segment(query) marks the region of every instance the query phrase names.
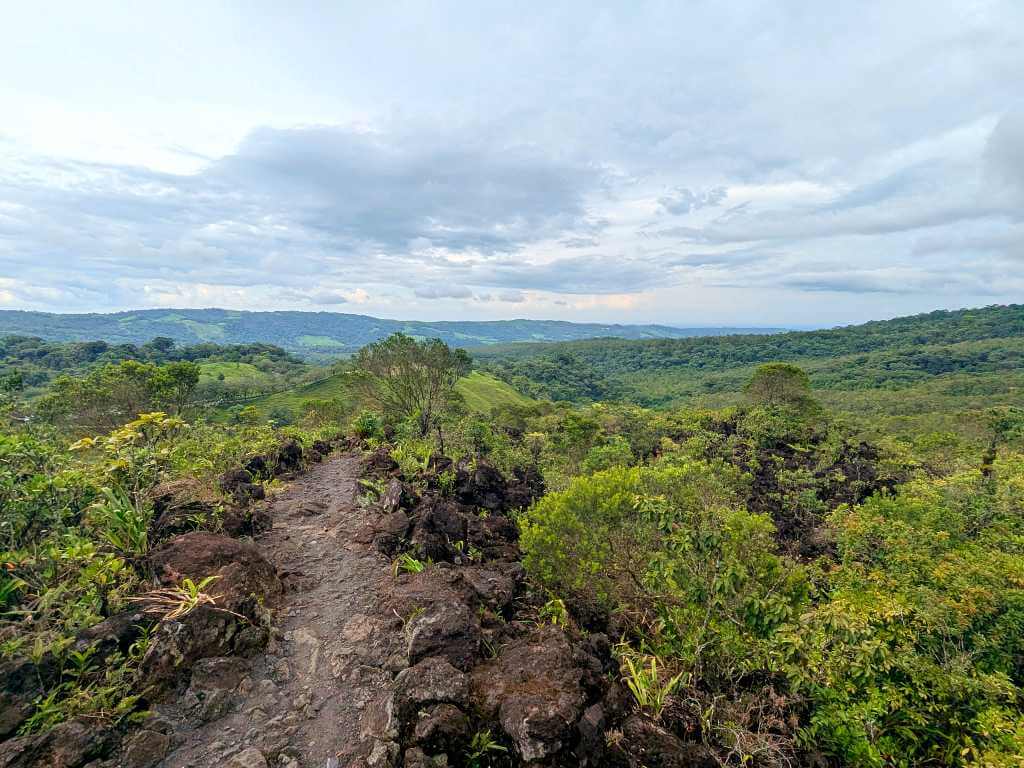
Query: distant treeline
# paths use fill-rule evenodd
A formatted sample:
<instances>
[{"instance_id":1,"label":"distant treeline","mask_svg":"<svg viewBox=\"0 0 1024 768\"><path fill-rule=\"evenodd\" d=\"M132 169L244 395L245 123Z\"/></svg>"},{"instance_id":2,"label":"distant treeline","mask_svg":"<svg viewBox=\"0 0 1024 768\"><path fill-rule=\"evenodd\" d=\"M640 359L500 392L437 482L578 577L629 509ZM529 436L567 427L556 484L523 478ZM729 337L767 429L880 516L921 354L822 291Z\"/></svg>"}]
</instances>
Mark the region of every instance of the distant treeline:
<instances>
[{"instance_id":1,"label":"distant treeline","mask_svg":"<svg viewBox=\"0 0 1024 768\"><path fill-rule=\"evenodd\" d=\"M81 375L100 365L133 361L160 364L175 362L237 362L258 364L279 373L305 368L303 362L277 346L259 343L224 345L204 343L178 347L172 338L157 337L144 344L112 344L102 341L72 342L55 342L28 336L8 336L0 338L0 379L18 378L21 386L29 389L43 387L59 374Z\"/></svg>"},{"instance_id":2,"label":"distant treeline","mask_svg":"<svg viewBox=\"0 0 1024 768\"><path fill-rule=\"evenodd\" d=\"M828 330L777 334L646 340L597 339L555 344L506 345L476 351L477 363L530 396L580 402L621 398L647 405L671 404L679 397L738 390L754 365L772 361L797 361L807 369L816 388L844 390L889 389L910 386L936 376L960 373L992 373L1024 370L1024 304L955 311L943 311Z\"/></svg>"}]
</instances>

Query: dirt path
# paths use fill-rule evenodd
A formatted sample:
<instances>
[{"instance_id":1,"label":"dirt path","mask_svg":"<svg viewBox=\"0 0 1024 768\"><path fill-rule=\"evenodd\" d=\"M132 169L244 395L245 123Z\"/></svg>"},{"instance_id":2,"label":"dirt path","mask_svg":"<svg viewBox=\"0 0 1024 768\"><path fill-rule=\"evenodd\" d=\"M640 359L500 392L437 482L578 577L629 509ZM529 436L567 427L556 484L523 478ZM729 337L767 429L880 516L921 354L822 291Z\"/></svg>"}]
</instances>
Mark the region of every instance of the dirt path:
<instances>
[{"instance_id":1,"label":"dirt path","mask_svg":"<svg viewBox=\"0 0 1024 768\"><path fill-rule=\"evenodd\" d=\"M192 766L261 767L258 749L272 767L309 768L361 765L373 745L361 732L360 719L369 700L391 679L386 663L395 639L390 623L373 615L376 600L389 574L389 562L367 546L353 542L355 532L365 523L369 513L354 502L360 458L355 454L341 454L328 459L294 481L270 503L274 527L256 540L282 576L287 590L274 616L275 631L265 654L251 660L211 660L200 664L200 686L194 673L192 688L177 703L157 708L173 725L179 745L161 764L167 768Z\"/></svg>"}]
</instances>

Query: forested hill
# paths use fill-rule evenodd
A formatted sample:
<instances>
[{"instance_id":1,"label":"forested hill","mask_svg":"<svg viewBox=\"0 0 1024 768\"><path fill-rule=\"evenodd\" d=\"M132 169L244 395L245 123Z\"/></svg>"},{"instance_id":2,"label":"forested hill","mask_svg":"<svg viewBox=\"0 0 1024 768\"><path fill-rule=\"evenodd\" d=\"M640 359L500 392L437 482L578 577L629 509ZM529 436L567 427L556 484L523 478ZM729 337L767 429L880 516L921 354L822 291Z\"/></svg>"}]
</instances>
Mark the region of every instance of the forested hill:
<instances>
[{"instance_id":1,"label":"forested hill","mask_svg":"<svg viewBox=\"0 0 1024 768\"><path fill-rule=\"evenodd\" d=\"M614 337L627 339L676 338L743 333L770 333L781 329L727 328L679 328L663 325L624 325L535 320L427 322L383 319L363 315L323 312L253 312L216 309L163 309L103 314L59 314L8 310L0 312L0 335L32 336L59 341L101 340L117 344L143 344L155 337L168 337L181 344L208 342L227 344L258 342L272 344L308 358L335 357L353 352L363 346L397 332L425 338L439 338L452 345L466 347L526 341L567 341L598 337Z\"/></svg>"},{"instance_id":2,"label":"forested hill","mask_svg":"<svg viewBox=\"0 0 1024 768\"><path fill-rule=\"evenodd\" d=\"M953 311L942 311L827 330L761 335L738 335L707 338L640 340L599 339L557 344L531 344L494 346L475 353L476 362L530 396L575 401L622 399L649 406L676 406L701 400L714 406L736 401L756 365L771 361L796 362L808 372L814 387L835 409L901 416L939 412L948 413L1002 403L1013 404L1024 400L1024 304ZM902 390L900 397L890 397L893 390Z\"/></svg>"},{"instance_id":3,"label":"forested hill","mask_svg":"<svg viewBox=\"0 0 1024 768\"><path fill-rule=\"evenodd\" d=\"M823 358L896 349L912 352L913 348L997 338L1024 338L1024 305L1009 305L952 311L940 311L888 320L815 331L793 331L768 335L741 334L718 335L713 338L684 338L641 340L613 339L592 339L563 344L522 344L494 347L479 352L475 357L492 362L511 362L556 354L568 353L583 359L607 373L686 367L701 370L723 370L737 366L783 359Z\"/></svg>"}]
</instances>

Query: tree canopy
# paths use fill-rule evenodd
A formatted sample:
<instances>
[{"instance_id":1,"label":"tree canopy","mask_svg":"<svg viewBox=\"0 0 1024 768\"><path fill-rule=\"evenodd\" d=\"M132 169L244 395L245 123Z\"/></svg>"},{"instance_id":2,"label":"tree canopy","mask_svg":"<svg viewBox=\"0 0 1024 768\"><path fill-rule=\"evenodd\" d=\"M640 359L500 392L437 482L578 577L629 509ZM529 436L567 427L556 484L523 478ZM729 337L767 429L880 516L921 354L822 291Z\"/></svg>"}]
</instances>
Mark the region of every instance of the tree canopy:
<instances>
[{"instance_id":1,"label":"tree canopy","mask_svg":"<svg viewBox=\"0 0 1024 768\"><path fill-rule=\"evenodd\" d=\"M362 348L354 359L353 385L363 397L391 416L415 419L421 435L427 434L437 414L454 397L456 381L470 371L471 357L462 349L453 349L438 339L419 341L405 334L397 333L385 339Z\"/></svg>"}]
</instances>

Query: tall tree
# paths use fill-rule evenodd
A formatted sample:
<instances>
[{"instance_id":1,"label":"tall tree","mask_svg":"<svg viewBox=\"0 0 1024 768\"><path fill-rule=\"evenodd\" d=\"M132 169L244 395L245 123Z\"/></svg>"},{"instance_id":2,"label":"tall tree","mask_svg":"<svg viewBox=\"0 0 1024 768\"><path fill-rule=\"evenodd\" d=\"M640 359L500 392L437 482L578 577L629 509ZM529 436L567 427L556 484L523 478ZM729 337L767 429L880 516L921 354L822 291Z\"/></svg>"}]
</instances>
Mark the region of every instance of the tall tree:
<instances>
[{"instance_id":1,"label":"tall tree","mask_svg":"<svg viewBox=\"0 0 1024 768\"><path fill-rule=\"evenodd\" d=\"M789 363L775 362L759 366L746 386L746 393L752 402L758 405L775 406L804 406L811 402L810 380L806 372L798 366Z\"/></svg>"},{"instance_id":2,"label":"tall tree","mask_svg":"<svg viewBox=\"0 0 1024 768\"><path fill-rule=\"evenodd\" d=\"M385 339L362 348L355 357L353 382L361 395L390 415L401 418L415 418L421 437L427 434L437 414L454 397L456 381L470 371L471 359L465 350L451 348L439 339L419 341L403 333L397 333Z\"/></svg>"}]
</instances>

